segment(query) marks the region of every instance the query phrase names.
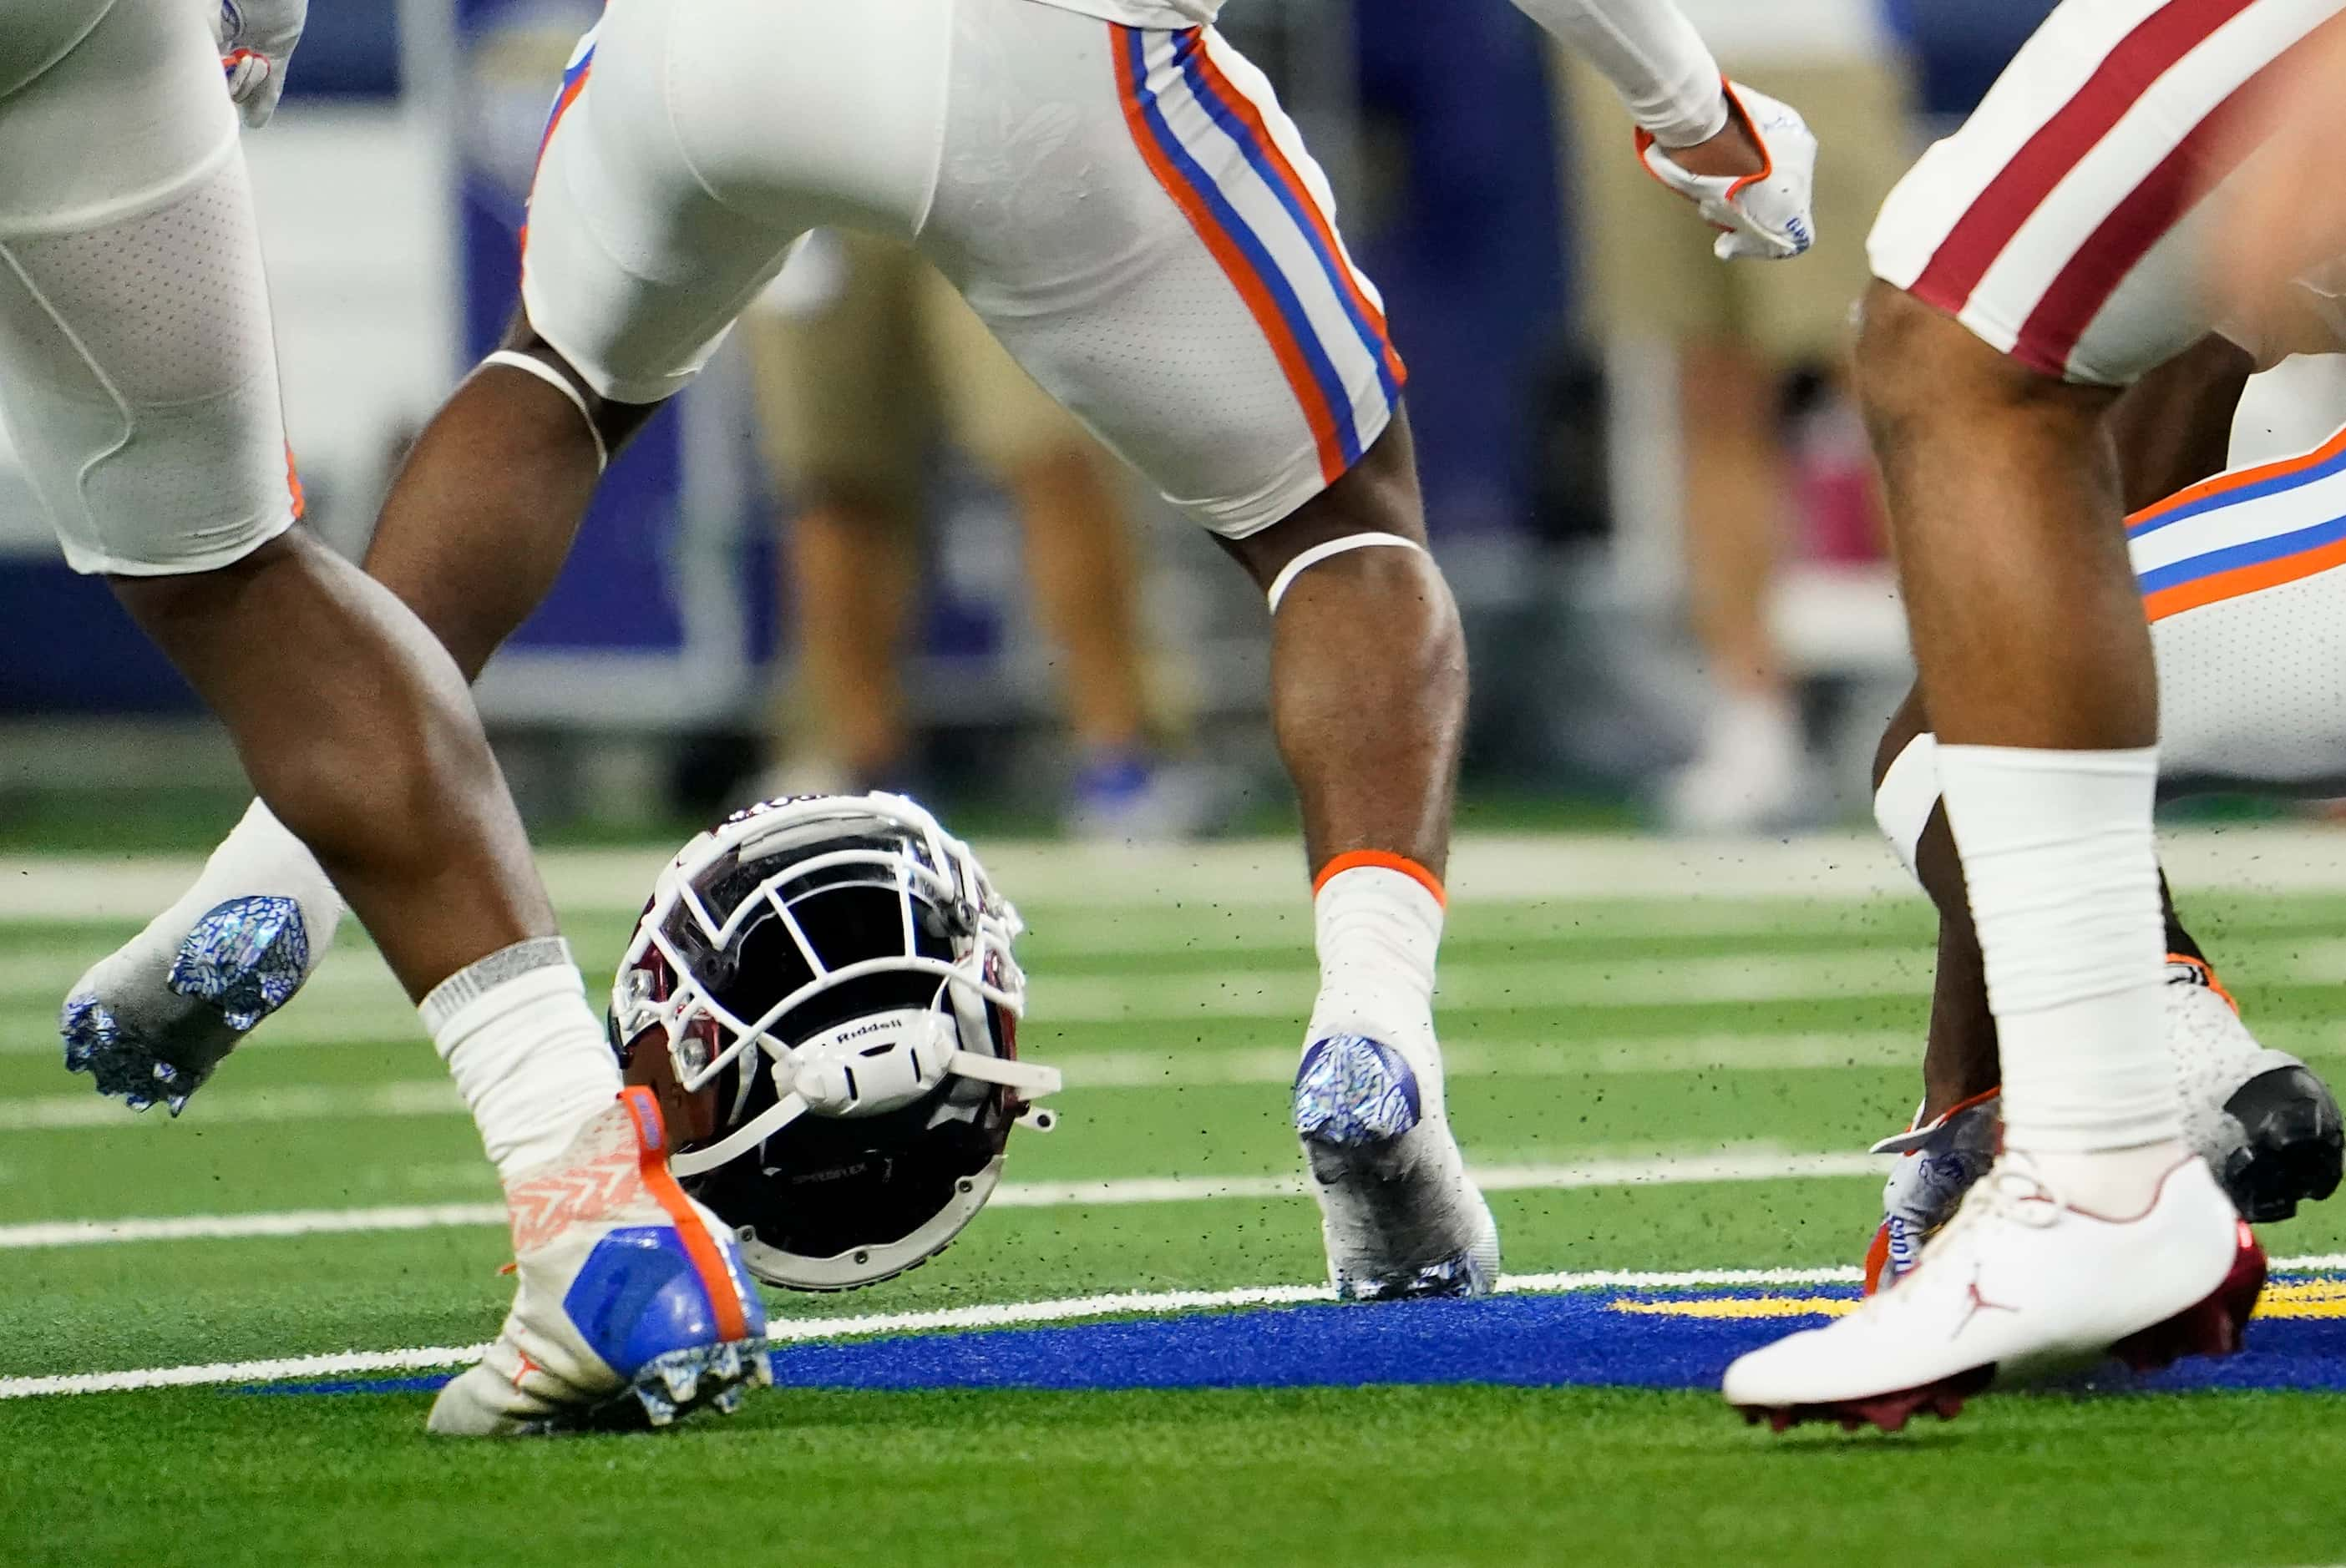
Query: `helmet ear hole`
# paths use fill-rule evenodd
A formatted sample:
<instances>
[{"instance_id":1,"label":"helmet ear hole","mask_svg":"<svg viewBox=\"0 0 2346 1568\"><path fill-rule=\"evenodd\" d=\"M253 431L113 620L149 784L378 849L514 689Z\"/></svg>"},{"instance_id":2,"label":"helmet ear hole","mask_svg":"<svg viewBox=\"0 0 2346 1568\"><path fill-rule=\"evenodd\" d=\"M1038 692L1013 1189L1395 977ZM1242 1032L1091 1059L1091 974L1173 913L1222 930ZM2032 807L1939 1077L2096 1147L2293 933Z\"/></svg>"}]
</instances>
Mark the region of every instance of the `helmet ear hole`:
<instances>
[{"instance_id":1,"label":"helmet ear hole","mask_svg":"<svg viewBox=\"0 0 2346 1568\"><path fill-rule=\"evenodd\" d=\"M677 1075L675 1059L662 1031L655 1027L639 1033L620 1051L623 1078L627 1084L652 1089L673 1142L681 1147L707 1141L719 1134L720 1118L718 1094L712 1084L696 1091L687 1090Z\"/></svg>"}]
</instances>

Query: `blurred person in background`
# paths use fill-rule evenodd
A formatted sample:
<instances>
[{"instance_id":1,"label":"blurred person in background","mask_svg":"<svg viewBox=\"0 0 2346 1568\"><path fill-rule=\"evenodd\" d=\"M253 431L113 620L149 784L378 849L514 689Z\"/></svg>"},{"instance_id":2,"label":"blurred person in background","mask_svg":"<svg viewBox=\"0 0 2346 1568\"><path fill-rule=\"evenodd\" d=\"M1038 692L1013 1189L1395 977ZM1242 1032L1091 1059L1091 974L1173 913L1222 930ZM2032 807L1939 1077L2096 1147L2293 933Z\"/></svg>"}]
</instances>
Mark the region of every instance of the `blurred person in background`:
<instances>
[{"instance_id":1,"label":"blurred person in background","mask_svg":"<svg viewBox=\"0 0 2346 1568\"><path fill-rule=\"evenodd\" d=\"M864 233L826 229L811 234L750 316L750 343L770 464L799 507L785 531L785 565L801 655L795 678L777 697L772 762L759 789L767 794L903 786L918 771L902 667L919 598L931 442L939 425L1012 500L1023 530L1036 615L1060 657L1066 712L1078 756L1066 805L1067 826L1089 837L1144 840L1189 837L1206 826L1214 802L1202 774L1159 757L1148 726L1129 518L1119 470L1076 421L1037 387L941 275L908 246Z\"/></svg>"},{"instance_id":2,"label":"blurred person in background","mask_svg":"<svg viewBox=\"0 0 2346 1568\"><path fill-rule=\"evenodd\" d=\"M1731 76L1799 105L1828 151L1816 170L1817 242L1800 268L1723 269L1667 238L1683 220L1683 204L1620 152L1616 96L1583 56L1558 51L1567 107L1573 196L1591 334L1605 341L1646 340L1668 346L1674 361L1682 459L1683 532L1690 617L1715 701L1695 759L1666 784L1661 806L1671 827L1697 832L1765 829L1800 818L1814 798L1795 687L1769 629L1769 603L1801 490L1785 392L1797 372L1839 380L1851 308L1869 280L1862 239L1882 199L1910 161L1912 86L1902 46L1874 0L1683 0L1682 6Z\"/></svg>"}]
</instances>

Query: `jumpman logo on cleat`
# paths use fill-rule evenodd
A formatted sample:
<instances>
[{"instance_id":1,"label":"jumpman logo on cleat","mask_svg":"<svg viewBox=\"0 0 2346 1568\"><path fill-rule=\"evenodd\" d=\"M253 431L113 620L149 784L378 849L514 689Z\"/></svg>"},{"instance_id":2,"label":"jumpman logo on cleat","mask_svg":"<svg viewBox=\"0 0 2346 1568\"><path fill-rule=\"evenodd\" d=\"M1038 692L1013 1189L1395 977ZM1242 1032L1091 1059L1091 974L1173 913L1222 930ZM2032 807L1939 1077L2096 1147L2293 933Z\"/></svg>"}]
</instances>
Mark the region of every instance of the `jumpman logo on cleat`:
<instances>
[{"instance_id":1,"label":"jumpman logo on cleat","mask_svg":"<svg viewBox=\"0 0 2346 1568\"><path fill-rule=\"evenodd\" d=\"M1951 1333L1950 1339L1960 1337L1979 1314L1985 1311L2014 1312L2019 1310L2015 1307L1993 1301L1984 1296L1979 1283L1980 1269L1975 1268L1973 1278L1967 1288L1967 1305L1964 1315Z\"/></svg>"}]
</instances>

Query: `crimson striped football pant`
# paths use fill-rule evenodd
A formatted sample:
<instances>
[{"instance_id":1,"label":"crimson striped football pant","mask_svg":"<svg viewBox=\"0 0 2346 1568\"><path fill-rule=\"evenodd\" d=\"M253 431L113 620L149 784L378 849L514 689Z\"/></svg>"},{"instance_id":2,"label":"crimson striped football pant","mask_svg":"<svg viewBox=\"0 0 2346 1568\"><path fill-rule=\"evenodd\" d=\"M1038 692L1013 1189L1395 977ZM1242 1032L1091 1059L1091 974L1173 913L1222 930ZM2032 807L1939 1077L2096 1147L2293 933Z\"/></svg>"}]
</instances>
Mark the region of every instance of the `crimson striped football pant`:
<instances>
[{"instance_id":1,"label":"crimson striped football pant","mask_svg":"<svg viewBox=\"0 0 2346 1568\"><path fill-rule=\"evenodd\" d=\"M2201 280L2205 247L2219 240L2220 188L2254 137L2260 85L2310 33L2346 8L2346 0L2065 0L2039 28L1962 128L1930 148L1888 199L1868 242L1875 276L1955 318L1988 344L2045 374L2092 384L2127 385L2208 331L2214 319Z\"/></svg>"}]
</instances>

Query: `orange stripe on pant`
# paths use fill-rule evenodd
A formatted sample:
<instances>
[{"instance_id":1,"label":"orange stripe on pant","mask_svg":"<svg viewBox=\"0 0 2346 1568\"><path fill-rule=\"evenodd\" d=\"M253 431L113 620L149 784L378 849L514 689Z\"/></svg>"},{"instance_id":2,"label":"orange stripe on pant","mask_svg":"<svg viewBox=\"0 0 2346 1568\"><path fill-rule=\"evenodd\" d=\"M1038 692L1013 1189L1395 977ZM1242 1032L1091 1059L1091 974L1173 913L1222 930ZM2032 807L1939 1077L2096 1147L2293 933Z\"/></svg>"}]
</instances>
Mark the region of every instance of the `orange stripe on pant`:
<instances>
[{"instance_id":1,"label":"orange stripe on pant","mask_svg":"<svg viewBox=\"0 0 2346 1568\"><path fill-rule=\"evenodd\" d=\"M1291 164L1252 101L1229 80L1201 40L1195 56L1202 74L1257 140L1319 235L1351 300L1378 335L1380 354L1392 379L1397 383L1406 382L1407 371L1392 341L1386 316L1361 284L1348 255L1329 218Z\"/></svg>"},{"instance_id":2,"label":"orange stripe on pant","mask_svg":"<svg viewBox=\"0 0 2346 1568\"><path fill-rule=\"evenodd\" d=\"M1230 236L1222 229L1199 193L1190 188L1157 142L1141 99L1143 86L1131 58L1137 29L1109 23L1122 110L1131 139L1158 184L1180 210L1240 296L1271 349L1308 423L1319 454L1323 481L1332 484L1347 468L1331 410L1327 409L1301 350L1270 295Z\"/></svg>"},{"instance_id":3,"label":"orange stripe on pant","mask_svg":"<svg viewBox=\"0 0 2346 1568\"><path fill-rule=\"evenodd\" d=\"M2183 612L2298 581L2346 564L2346 541L2339 541L2294 555L2252 564L2161 589L2144 597L2147 618L2155 622Z\"/></svg>"}]
</instances>

